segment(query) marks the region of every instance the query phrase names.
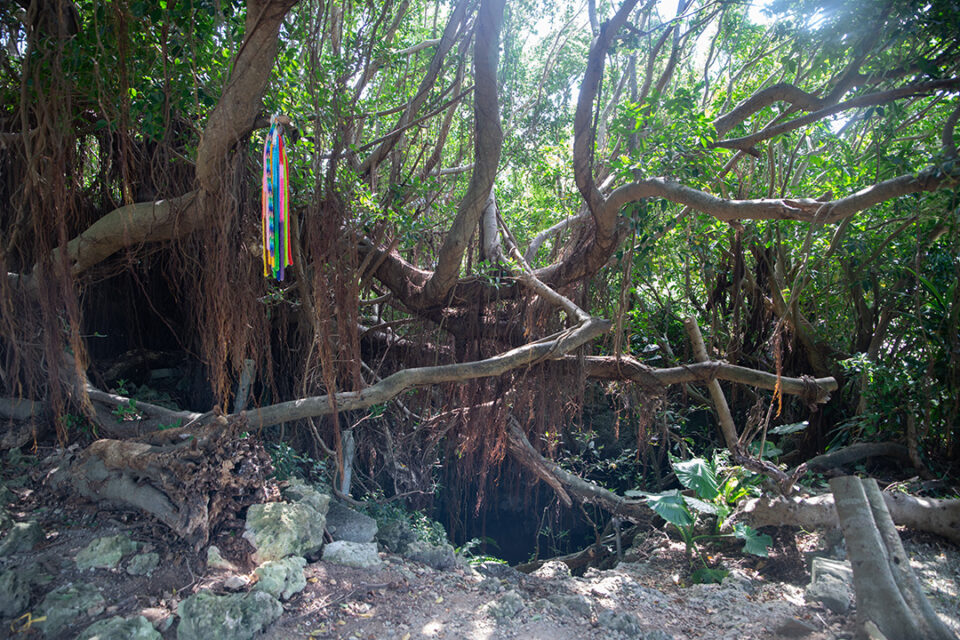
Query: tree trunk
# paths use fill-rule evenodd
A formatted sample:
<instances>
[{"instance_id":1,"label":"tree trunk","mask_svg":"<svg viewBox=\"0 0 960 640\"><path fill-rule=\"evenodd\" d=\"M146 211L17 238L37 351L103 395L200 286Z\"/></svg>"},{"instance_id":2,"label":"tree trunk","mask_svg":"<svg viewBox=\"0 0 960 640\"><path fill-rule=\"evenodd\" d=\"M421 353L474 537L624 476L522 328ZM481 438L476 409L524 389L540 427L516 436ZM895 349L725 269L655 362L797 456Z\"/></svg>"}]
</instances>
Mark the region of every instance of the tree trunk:
<instances>
[{"instance_id":1,"label":"tree trunk","mask_svg":"<svg viewBox=\"0 0 960 640\"><path fill-rule=\"evenodd\" d=\"M918 580L913 572L882 495L875 480L847 476L831 479L830 485L835 497L840 524L844 534L853 571L857 606L858 633L862 638L877 637L877 632L889 640L925 639L930 640L957 640L955 636L936 615L923 593Z\"/></svg>"}]
</instances>

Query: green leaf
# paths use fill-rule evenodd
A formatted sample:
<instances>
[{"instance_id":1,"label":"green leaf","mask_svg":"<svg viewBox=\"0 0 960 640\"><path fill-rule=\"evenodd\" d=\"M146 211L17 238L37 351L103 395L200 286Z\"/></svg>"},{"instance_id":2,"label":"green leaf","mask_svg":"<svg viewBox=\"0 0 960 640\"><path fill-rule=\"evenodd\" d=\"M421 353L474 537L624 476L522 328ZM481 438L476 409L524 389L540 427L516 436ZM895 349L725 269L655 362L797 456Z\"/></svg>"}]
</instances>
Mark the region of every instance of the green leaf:
<instances>
[{"instance_id":1,"label":"green leaf","mask_svg":"<svg viewBox=\"0 0 960 640\"><path fill-rule=\"evenodd\" d=\"M672 465L679 481L684 487L694 490L700 498L711 500L719 494L719 485L715 474L706 461L701 458L695 458L684 462L674 462Z\"/></svg>"},{"instance_id":2,"label":"green leaf","mask_svg":"<svg viewBox=\"0 0 960 640\"><path fill-rule=\"evenodd\" d=\"M688 508L683 496L676 490L665 492L661 494L645 494L647 504L651 509L665 520L678 527L683 528L691 526L694 522L694 519Z\"/></svg>"},{"instance_id":3,"label":"green leaf","mask_svg":"<svg viewBox=\"0 0 960 640\"><path fill-rule=\"evenodd\" d=\"M734 526L734 534L737 538L745 540L744 552L763 557L768 557L768 549L772 544L772 539L769 535L760 533L748 525L743 523L739 523Z\"/></svg>"},{"instance_id":4,"label":"green leaf","mask_svg":"<svg viewBox=\"0 0 960 640\"><path fill-rule=\"evenodd\" d=\"M717 569L702 567L691 573L691 582L694 584L721 584L724 578L728 576L730 571L723 569Z\"/></svg>"},{"instance_id":5,"label":"green leaf","mask_svg":"<svg viewBox=\"0 0 960 640\"><path fill-rule=\"evenodd\" d=\"M684 496L684 499L689 509L691 509L699 513L711 515L718 515L718 510L717 505L695 498Z\"/></svg>"},{"instance_id":6,"label":"green leaf","mask_svg":"<svg viewBox=\"0 0 960 640\"><path fill-rule=\"evenodd\" d=\"M794 433L806 429L809 425L808 421L799 422L783 425L781 425L769 430L769 433L777 435L782 435Z\"/></svg>"},{"instance_id":7,"label":"green leaf","mask_svg":"<svg viewBox=\"0 0 960 640\"><path fill-rule=\"evenodd\" d=\"M776 445L769 441L764 442L763 451L761 455L760 448L760 441L755 441L750 444L749 449L752 454L765 458L773 458L778 456L783 453L783 450L776 446Z\"/></svg>"}]
</instances>

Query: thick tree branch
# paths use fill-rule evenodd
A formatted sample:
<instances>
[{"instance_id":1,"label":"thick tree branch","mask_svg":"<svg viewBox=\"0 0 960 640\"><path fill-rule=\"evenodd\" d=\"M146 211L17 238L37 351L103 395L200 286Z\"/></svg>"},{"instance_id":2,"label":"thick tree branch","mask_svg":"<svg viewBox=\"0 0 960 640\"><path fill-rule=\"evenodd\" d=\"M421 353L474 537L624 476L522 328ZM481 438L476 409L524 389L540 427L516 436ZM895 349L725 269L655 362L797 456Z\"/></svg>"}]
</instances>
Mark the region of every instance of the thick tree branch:
<instances>
[{"instance_id":1,"label":"thick tree branch","mask_svg":"<svg viewBox=\"0 0 960 640\"><path fill-rule=\"evenodd\" d=\"M813 123L831 115L852 109L885 104L905 97L929 94L936 91L960 87L960 78L951 78L915 84L891 90L864 95L841 103L826 107L786 122L769 126L751 135L716 142L714 146L718 147L745 150L753 148L757 143Z\"/></svg>"},{"instance_id":2,"label":"thick tree branch","mask_svg":"<svg viewBox=\"0 0 960 640\"><path fill-rule=\"evenodd\" d=\"M754 200L726 200L663 178L650 178L620 187L609 196L605 206L618 211L626 204L645 198L660 197L692 208L724 221L744 220L794 220L826 224L835 223L877 204L913 193L930 192L955 185L960 179L960 168L951 173L940 167L935 167L920 172L896 177L865 188L844 198L825 202L807 198L785 198Z\"/></svg>"},{"instance_id":3,"label":"thick tree branch","mask_svg":"<svg viewBox=\"0 0 960 640\"><path fill-rule=\"evenodd\" d=\"M592 215L589 210L585 209L576 215L568 217L553 225L547 229L540 232L532 239L528 247L524 253L524 258L531 263L535 260L537 253L544 242L553 236L557 235L572 227L581 224Z\"/></svg>"},{"instance_id":4,"label":"thick tree branch","mask_svg":"<svg viewBox=\"0 0 960 640\"><path fill-rule=\"evenodd\" d=\"M395 52L395 55L402 56L407 56L431 47L441 44L441 39L429 39L416 44L402 49Z\"/></svg>"},{"instance_id":5,"label":"thick tree branch","mask_svg":"<svg viewBox=\"0 0 960 640\"><path fill-rule=\"evenodd\" d=\"M692 382L706 383L719 379L774 391L777 386L778 377L771 373L712 360L683 366L660 369L649 367L628 356L623 356L619 359L612 356L587 356L582 358L585 374L590 377L611 380L631 380L644 385L668 385ZM780 376L779 382L782 393L801 396L810 404L828 402L830 392L836 391L838 384L835 378L787 377Z\"/></svg>"},{"instance_id":6,"label":"thick tree branch","mask_svg":"<svg viewBox=\"0 0 960 640\"><path fill-rule=\"evenodd\" d=\"M593 483L583 479L567 471L554 462L545 458L539 454L526 437L514 418L508 422L507 428L509 453L519 463L540 478L545 480L554 490L562 501L569 506L571 502L568 492L583 502L594 503L615 515L624 516L639 521L649 520L650 512L644 500L629 500Z\"/></svg>"},{"instance_id":7,"label":"thick tree branch","mask_svg":"<svg viewBox=\"0 0 960 640\"><path fill-rule=\"evenodd\" d=\"M613 18L601 25L599 33L591 44L588 61L577 104L574 122L574 147L573 156L575 181L581 194L596 222L597 241L604 246L612 244L615 238L616 214L608 215L603 205L603 198L596 184L593 172L593 155L595 130L593 124L593 111L603 74L604 60L612 42L636 4L638 0L627 0Z\"/></svg>"},{"instance_id":8,"label":"thick tree branch","mask_svg":"<svg viewBox=\"0 0 960 640\"><path fill-rule=\"evenodd\" d=\"M334 411L348 411L362 409L385 402L408 389L448 382L453 382L501 375L511 370L543 360L563 356L609 330L611 324L608 320L592 319L558 335L519 347L487 359L473 362L407 369L399 371L360 391L337 393L335 406L328 395L306 398L280 403L248 412L248 417L252 427L264 427L304 418L330 414Z\"/></svg>"},{"instance_id":9,"label":"thick tree branch","mask_svg":"<svg viewBox=\"0 0 960 640\"><path fill-rule=\"evenodd\" d=\"M947 119L942 134L942 144L945 158L952 159L957 157L957 150L956 143L954 139L955 128L957 123L960 118L960 105L958 105Z\"/></svg>"},{"instance_id":10,"label":"thick tree branch","mask_svg":"<svg viewBox=\"0 0 960 640\"><path fill-rule=\"evenodd\" d=\"M778 83L757 92L737 105L734 109L716 119L714 123L718 137L723 135L755 113L766 107L778 102L787 102L797 108L807 111L823 108L823 100L788 83Z\"/></svg>"},{"instance_id":11,"label":"thick tree branch","mask_svg":"<svg viewBox=\"0 0 960 640\"><path fill-rule=\"evenodd\" d=\"M406 302L416 307L430 306L443 298L456 283L462 259L471 235L477 227L495 178L502 148L502 131L500 122L497 73L499 56L499 38L503 17L504 0L484 0L481 4L474 51L475 67L475 164L466 193L458 208L456 217L446 235L438 257L436 269L424 285L421 294Z\"/></svg>"},{"instance_id":12,"label":"thick tree branch","mask_svg":"<svg viewBox=\"0 0 960 640\"><path fill-rule=\"evenodd\" d=\"M825 495L804 498L799 496L770 498L766 497L751 500L744 505L742 515L753 527L772 526L797 526L809 530L818 528L839 526L833 495ZM895 523L909 528L936 533L960 545L960 500L946 500L916 497L907 494L884 492L883 497Z\"/></svg>"},{"instance_id":13,"label":"thick tree branch","mask_svg":"<svg viewBox=\"0 0 960 640\"><path fill-rule=\"evenodd\" d=\"M201 190L211 194L220 191L223 161L228 157L235 145L249 133L260 108L262 96L274 65L280 27L285 16L298 0L250 0L247 11L244 40L238 51L229 80L221 97L206 124L197 151L197 177Z\"/></svg>"}]
</instances>

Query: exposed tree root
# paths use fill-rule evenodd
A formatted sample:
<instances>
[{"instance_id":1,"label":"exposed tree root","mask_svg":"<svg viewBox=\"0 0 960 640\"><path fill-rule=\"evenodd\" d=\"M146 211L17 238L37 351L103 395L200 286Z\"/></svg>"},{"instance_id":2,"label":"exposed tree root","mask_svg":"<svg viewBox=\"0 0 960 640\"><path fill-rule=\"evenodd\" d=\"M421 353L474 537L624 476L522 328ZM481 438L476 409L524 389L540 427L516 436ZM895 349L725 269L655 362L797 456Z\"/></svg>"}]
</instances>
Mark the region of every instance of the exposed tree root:
<instances>
[{"instance_id":1,"label":"exposed tree root","mask_svg":"<svg viewBox=\"0 0 960 640\"><path fill-rule=\"evenodd\" d=\"M98 440L60 467L51 477L51 485L56 489L81 495L100 504L140 510L157 518L197 550L205 544L214 528L254 502L261 501L264 481L272 471L270 458L256 438L241 437L247 423L239 419L228 422L221 420L191 432L184 429L171 429L133 440Z\"/></svg>"}]
</instances>

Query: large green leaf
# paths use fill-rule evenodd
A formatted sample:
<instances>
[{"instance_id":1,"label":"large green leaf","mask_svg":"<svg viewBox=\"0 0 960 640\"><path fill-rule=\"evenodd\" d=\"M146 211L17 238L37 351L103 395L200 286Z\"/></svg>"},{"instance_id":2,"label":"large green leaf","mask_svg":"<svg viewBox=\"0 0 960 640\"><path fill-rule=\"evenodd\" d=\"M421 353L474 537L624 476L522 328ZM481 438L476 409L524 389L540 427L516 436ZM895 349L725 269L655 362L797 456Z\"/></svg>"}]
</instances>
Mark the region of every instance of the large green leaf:
<instances>
[{"instance_id":1,"label":"large green leaf","mask_svg":"<svg viewBox=\"0 0 960 640\"><path fill-rule=\"evenodd\" d=\"M691 582L694 584L722 584L724 578L729 575L729 571L721 568L714 568L702 567L691 573Z\"/></svg>"},{"instance_id":2,"label":"large green leaf","mask_svg":"<svg viewBox=\"0 0 960 640\"><path fill-rule=\"evenodd\" d=\"M794 433L806 429L809 425L809 421L804 421L782 425L770 429L769 433L779 435L784 435Z\"/></svg>"},{"instance_id":3,"label":"large green leaf","mask_svg":"<svg viewBox=\"0 0 960 640\"><path fill-rule=\"evenodd\" d=\"M783 450L770 441L765 441L763 444L763 451L761 455L760 449L761 443L760 441L752 441L749 446L749 450L753 455L762 457L763 458L774 458L782 454Z\"/></svg>"},{"instance_id":4,"label":"large green leaf","mask_svg":"<svg viewBox=\"0 0 960 640\"><path fill-rule=\"evenodd\" d=\"M688 508L684 498L676 489L658 494L650 494L637 491L629 492L638 495L642 495L651 509L665 520L678 527L684 528L690 526L694 523L694 519Z\"/></svg>"},{"instance_id":5,"label":"large green leaf","mask_svg":"<svg viewBox=\"0 0 960 640\"><path fill-rule=\"evenodd\" d=\"M737 523L734 528L734 534L737 538L745 540L744 552L763 557L768 557L768 549L772 544L772 539L769 535L760 533L748 525L741 523Z\"/></svg>"},{"instance_id":6,"label":"large green leaf","mask_svg":"<svg viewBox=\"0 0 960 640\"><path fill-rule=\"evenodd\" d=\"M698 496L706 500L713 500L719 494L719 486L717 478L709 464L703 458L694 458L687 461L673 463L672 465L678 479L683 486L695 491Z\"/></svg>"},{"instance_id":7,"label":"large green leaf","mask_svg":"<svg viewBox=\"0 0 960 640\"><path fill-rule=\"evenodd\" d=\"M688 508L699 513L711 515L718 515L718 509L716 504L688 496L684 496L684 500Z\"/></svg>"}]
</instances>

